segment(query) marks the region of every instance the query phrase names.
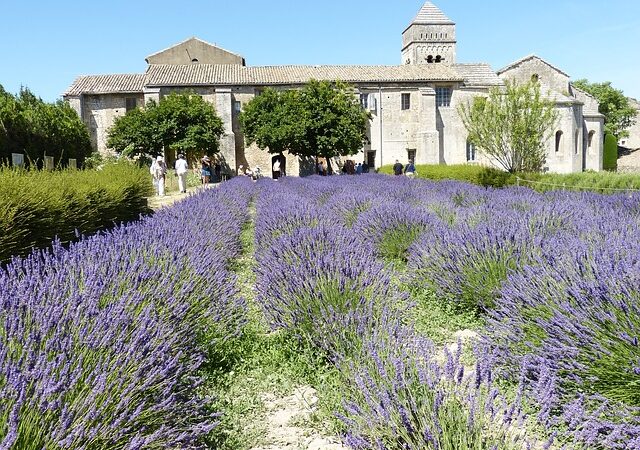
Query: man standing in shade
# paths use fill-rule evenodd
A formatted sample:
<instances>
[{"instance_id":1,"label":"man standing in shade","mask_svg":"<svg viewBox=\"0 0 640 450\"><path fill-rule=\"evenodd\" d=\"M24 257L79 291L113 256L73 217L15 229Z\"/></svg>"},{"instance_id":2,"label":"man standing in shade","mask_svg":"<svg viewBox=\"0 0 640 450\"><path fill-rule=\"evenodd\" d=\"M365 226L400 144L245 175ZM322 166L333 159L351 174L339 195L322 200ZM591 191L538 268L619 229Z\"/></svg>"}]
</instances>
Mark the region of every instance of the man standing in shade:
<instances>
[{"instance_id":1,"label":"man standing in shade","mask_svg":"<svg viewBox=\"0 0 640 450\"><path fill-rule=\"evenodd\" d=\"M399 176L403 174L403 165L398 161L400 160L396 160L394 165L393 168L394 175Z\"/></svg>"},{"instance_id":2,"label":"man standing in shade","mask_svg":"<svg viewBox=\"0 0 640 450\"><path fill-rule=\"evenodd\" d=\"M177 159L175 163L175 169L178 181L178 184L180 193L187 193L186 183L188 168L188 164L183 154L179 154Z\"/></svg>"}]
</instances>

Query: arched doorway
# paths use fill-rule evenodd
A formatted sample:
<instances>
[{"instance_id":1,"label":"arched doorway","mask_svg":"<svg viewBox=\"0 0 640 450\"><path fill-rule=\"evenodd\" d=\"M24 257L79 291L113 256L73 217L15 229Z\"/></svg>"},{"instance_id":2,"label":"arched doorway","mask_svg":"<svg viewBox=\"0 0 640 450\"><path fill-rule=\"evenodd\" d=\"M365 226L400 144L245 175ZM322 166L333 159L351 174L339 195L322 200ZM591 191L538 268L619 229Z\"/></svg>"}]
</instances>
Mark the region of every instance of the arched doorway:
<instances>
[{"instance_id":1,"label":"arched doorway","mask_svg":"<svg viewBox=\"0 0 640 450\"><path fill-rule=\"evenodd\" d=\"M286 157L281 154L272 157L272 162L271 160L272 168L272 178L277 179L281 177L286 175Z\"/></svg>"}]
</instances>

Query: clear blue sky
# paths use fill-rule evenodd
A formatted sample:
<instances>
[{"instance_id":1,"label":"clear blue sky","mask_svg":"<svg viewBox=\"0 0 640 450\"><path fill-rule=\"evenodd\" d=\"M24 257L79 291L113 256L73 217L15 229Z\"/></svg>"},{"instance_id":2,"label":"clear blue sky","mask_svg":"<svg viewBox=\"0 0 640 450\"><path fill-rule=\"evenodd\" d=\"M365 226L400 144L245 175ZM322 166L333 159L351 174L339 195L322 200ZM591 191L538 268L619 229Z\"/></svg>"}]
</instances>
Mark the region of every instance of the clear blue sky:
<instances>
[{"instance_id":1,"label":"clear blue sky","mask_svg":"<svg viewBox=\"0 0 640 450\"><path fill-rule=\"evenodd\" d=\"M180 1L150 0L71 1L3 0L0 33L0 82L9 92L17 92L23 84L48 101L57 99L79 74L140 73L146 69L144 57L193 35L245 56L248 65L309 64L399 64L402 32L423 4L422 0L273 0L269 2L253 0L184 0ZM611 81L628 95L640 99L640 0L540 0L536 2L516 0L435 0L436 4L458 25L458 62L487 62L496 70L533 52L576 78L587 78L593 81Z\"/></svg>"}]
</instances>

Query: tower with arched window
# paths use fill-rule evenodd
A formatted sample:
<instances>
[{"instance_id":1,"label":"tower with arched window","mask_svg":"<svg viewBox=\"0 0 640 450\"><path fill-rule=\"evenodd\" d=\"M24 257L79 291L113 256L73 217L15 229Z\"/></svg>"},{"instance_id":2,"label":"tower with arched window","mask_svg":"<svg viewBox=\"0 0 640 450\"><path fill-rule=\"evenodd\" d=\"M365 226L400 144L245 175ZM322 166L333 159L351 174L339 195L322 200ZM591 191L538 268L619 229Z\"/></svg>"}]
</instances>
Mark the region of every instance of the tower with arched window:
<instances>
[{"instance_id":1,"label":"tower with arched window","mask_svg":"<svg viewBox=\"0 0 640 450\"><path fill-rule=\"evenodd\" d=\"M435 5L431 2L427 1L410 24L403 33L402 64L454 64L456 60L456 24L450 19Z\"/></svg>"}]
</instances>

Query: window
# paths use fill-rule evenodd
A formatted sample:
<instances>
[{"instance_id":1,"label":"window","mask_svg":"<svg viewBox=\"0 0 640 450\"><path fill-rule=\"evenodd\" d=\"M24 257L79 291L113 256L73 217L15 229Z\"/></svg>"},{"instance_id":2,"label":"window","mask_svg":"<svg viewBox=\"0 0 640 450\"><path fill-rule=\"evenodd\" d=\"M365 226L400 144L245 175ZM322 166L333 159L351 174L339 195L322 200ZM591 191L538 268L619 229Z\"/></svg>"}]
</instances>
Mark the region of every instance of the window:
<instances>
[{"instance_id":1,"label":"window","mask_svg":"<svg viewBox=\"0 0 640 450\"><path fill-rule=\"evenodd\" d=\"M416 150L417 149L407 149L407 153L408 161L413 164L415 164Z\"/></svg>"},{"instance_id":2,"label":"window","mask_svg":"<svg viewBox=\"0 0 640 450\"><path fill-rule=\"evenodd\" d=\"M241 108L242 106L240 101L234 101L233 104L233 110L235 114L239 114L241 112Z\"/></svg>"},{"instance_id":3,"label":"window","mask_svg":"<svg viewBox=\"0 0 640 450\"><path fill-rule=\"evenodd\" d=\"M557 131L556 135L555 136L555 151L556 153L560 151L561 146L562 142L562 135L563 135L562 131Z\"/></svg>"},{"instance_id":4,"label":"window","mask_svg":"<svg viewBox=\"0 0 640 450\"><path fill-rule=\"evenodd\" d=\"M137 106L137 99L132 97L133 98L126 98L125 101L125 106L126 112L129 112L131 110L135 109Z\"/></svg>"},{"instance_id":5,"label":"window","mask_svg":"<svg viewBox=\"0 0 640 450\"><path fill-rule=\"evenodd\" d=\"M194 58L190 61L193 63L197 63L200 61L196 58Z\"/></svg>"},{"instance_id":6,"label":"window","mask_svg":"<svg viewBox=\"0 0 640 450\"><path fill-rule=\"evenodd\" d=\"M535 83L539 82L539 75L534 73L531 77L531 81Z\"/></svg>"},{"instance_id":7,"label":"window","mask_svg":"<svg viewBox=\"0 0 640 450\"><path fill-rule=\"evenodd\" d=\"M435 59L435 62L438 63L442 62L443 58L442 59L441 55L437 55Z\"/></svg>"},{"instance_id":8,"label":"window","mask_svg":"<svg viewBox=\"0 0 640 450\"><path fill-rule=\"evenodd\" d=\"M575 132L574 147L574 151L577 156L579 152L579 140L578 142L579 136L579 132L577 129Z\"/></svg>"},{"instance_id":9,"label":"window","mask_svg":"<svg viewBox=\"0 0 640 450\"><path fill-rule=\"evenodd\" d=\"M401 109L404 110L409 110L411 106L410 103L410 93L402 93L401 96Z\"/></svg>"},{"instance_id":10,"label":"window","mask_svg":"<svg viewBox=\"0 0 640 450\"><path fill-rule=\"evenodd\" d=\"M589 150L592 146L593 140L593 138L595 134L595 130L594 132L593 130L589 132L588 137L588 143L587 143ZM623 141L622 144L623 146L625 143L625 141Z\"/></svg>"},{"instance_id":11,"label":"window","mask_svg":"<svg viewBox=\"0 0 640 450\"><path fill-rule=\"evenodd\" d=\"M370 169L375 169L376 150L371 150L371 151L367 151L367 165L368 165Z\"/></svg>"},{"instance_id":12,"label":"window","mask_svg":"<svg viewBox=\"0 0 640 450\"><path fill-rule=\"evenodd\" d=\"M451 88L447 87L435 87L436 95L436 105L439 107L449 107L451 102L451 98L452 92Z\"/></svg>"},{"instance_id":13,"label":"window","mask_svg":"<svg viewBox=\"0 0 640 450\"><path fill-rule=\"evenodd\" d=\"M466 151L466 158L468 162L472 162L476 161L476 149L474 144L470 142L467 142Z\"/></svg>"},{"instance_id":14,"label":"window","mask_svg":"<svg viewBox=\"0 0 640 450\"><path fill-rule=\"evenodd\" d=\"M369 94L363 93L361 93L360 96L360 103L363 109L368 109L368 100Z\"/></svg>"},{"instance_id":15,"label":"window","mask_svg":"<svg viewBox=\"0 0 640 450\"><path fill-rule=\"evenodd\" d=\"M428 55L427 59L427 63L433 63L433 59L434 59L432 55Z\"/></svg>"}]
</instances>

